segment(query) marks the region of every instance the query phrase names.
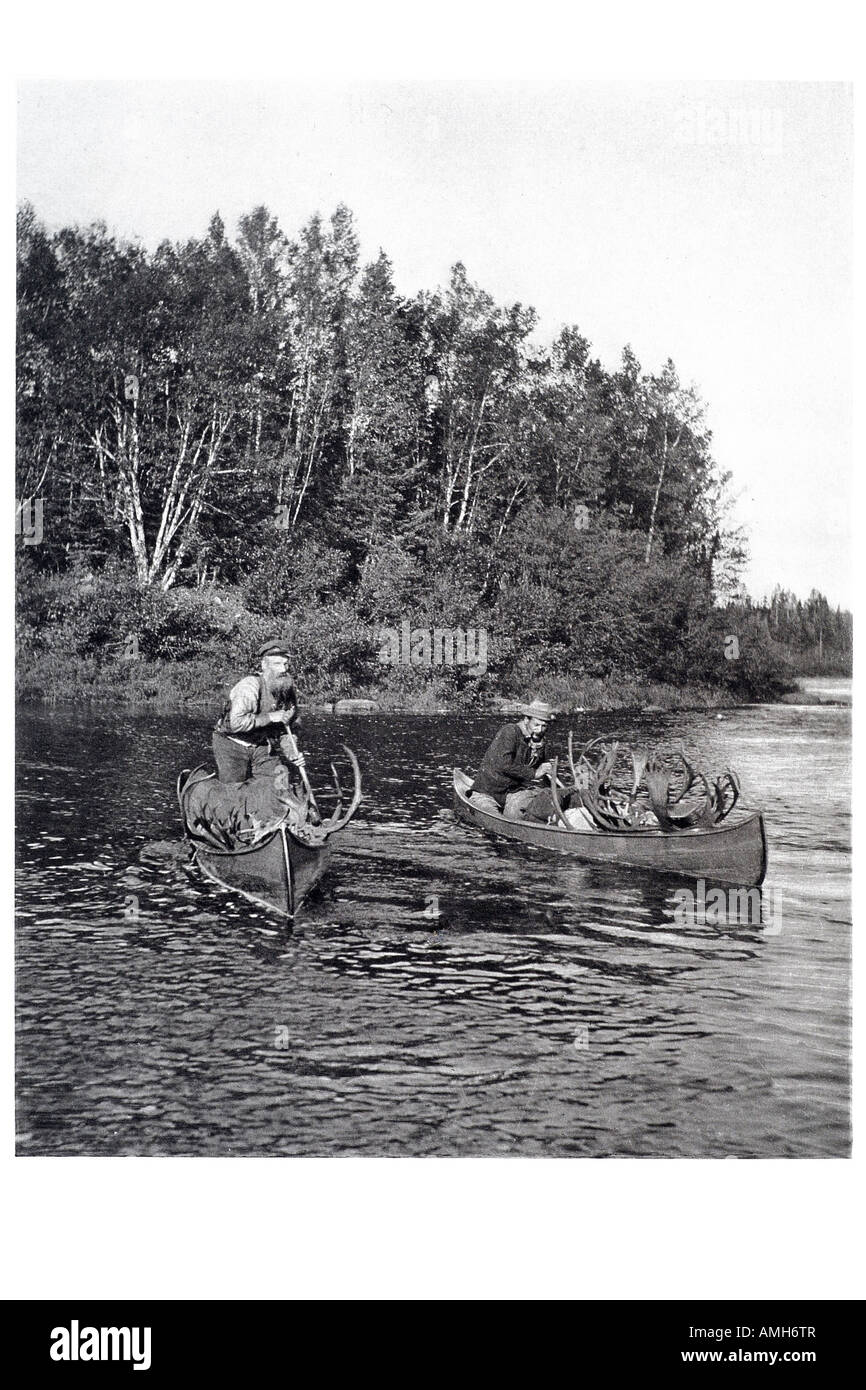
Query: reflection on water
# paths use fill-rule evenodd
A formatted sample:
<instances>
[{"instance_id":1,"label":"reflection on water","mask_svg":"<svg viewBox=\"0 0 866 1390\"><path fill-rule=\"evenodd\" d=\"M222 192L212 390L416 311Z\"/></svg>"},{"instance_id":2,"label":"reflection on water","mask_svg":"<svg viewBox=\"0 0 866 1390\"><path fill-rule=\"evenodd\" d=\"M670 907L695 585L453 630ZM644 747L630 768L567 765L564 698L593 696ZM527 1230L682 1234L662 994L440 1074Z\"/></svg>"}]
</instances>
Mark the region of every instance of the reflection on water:
<instances>
[{"instance_id":1,"label":"reflection on water","mask_svg":"<svg viewBox=\"0 0 866 1390\"><path fill-rule=\"evenodd\" d=\"M698 885L652 873L581 864L456 824L449 809L452 765L476 765L499 721L491 716L308 718L305 728L314 776L327 783L327 755L345 741L357 750L365 776L365 804L340 841L331 870L288 937L264 912L202 880L181 851L173 782L179 769L208 759L205 719L28 712L19 718L17 1019L19 1152L23 1154L304 1154L644 1156L844 1156L849 1147L849 710L778 707L615 721L628 738L683 737L742 773L745 802L766 808L771 867L758 906L708 911L713 885ZM574 723L578 740L613 726L610 718L583 716Z\"/></svg>"}]
</instances>

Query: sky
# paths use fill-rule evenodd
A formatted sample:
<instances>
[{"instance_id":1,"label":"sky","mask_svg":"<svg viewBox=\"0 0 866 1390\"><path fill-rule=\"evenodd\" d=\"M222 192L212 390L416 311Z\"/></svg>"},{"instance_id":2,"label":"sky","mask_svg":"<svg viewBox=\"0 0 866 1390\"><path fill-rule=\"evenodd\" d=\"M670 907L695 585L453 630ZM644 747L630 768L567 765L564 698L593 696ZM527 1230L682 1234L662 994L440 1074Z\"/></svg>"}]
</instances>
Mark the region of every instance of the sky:
<instances>
[{"instance_id":1,"label":"sky","mask_svg":"<svg viewBox=\"0 0 866 1390\"><path fill-rule=\"evenodd\" d=\"M311 82L22 81L18 87L17 192L50 228L101 219L117 234L149 245L201 235L218 209L230 231L241 214L264 202L290 236L317 210L327 216L342 201L354 214L364 260L387 251L399 291L409 294L443 285L455 260L501 303L531 303L539 313L538 338L549 342L564 324L577 324L607 368L615 366L626 343L650 372L672 357L684 383L695 383L706 402L717 464L730 473L735 516L750 536L746 587L758 599L779 584L802 597L819 588L834 605L851 606L852 151L850 87L832 82L638 82L453 81Z\"/></svg>"}]
</instances>

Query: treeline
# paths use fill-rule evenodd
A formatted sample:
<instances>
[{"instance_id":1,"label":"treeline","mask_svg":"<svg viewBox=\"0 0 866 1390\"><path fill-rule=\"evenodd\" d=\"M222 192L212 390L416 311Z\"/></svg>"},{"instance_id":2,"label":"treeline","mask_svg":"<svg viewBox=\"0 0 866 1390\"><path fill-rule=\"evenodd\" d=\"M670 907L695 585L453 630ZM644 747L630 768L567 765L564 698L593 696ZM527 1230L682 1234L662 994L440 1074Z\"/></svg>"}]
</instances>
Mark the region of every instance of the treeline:
<instances>
[{"instance_id":1,"label":"treeline","mask_svg":"<svg viewBox=\"0 0 866 1390\"><path fill-rule=\"evenodd\" d=\"M853 618L850 612L838 608L833 609L822 594L814 589L804 602L777 585L770 599L756 605L745 602L741 605L744 612L753 609L759 614L767 636L782 652L796 674L812 675L852 676L853 663Z\"/></svg>"},{"instance_id":2,"label":"treeline","mask_svg":"<svg viewBox=\"0 0 866 1390\"><path fill-rule=\"evenodd\" d=\"M362 267L351 213L341 205L327 222L316 215L291 239L263 206L241 218L233 241L216 214L203 238L148 250L112 236L102 224L49 233L27 205L18 216L17 496L42 503L40 542L19 546L19 633L25 669L55 654L104 665L133 637L135 654L152 661L224 660L269 627L294 636L309 679L322 691L423 679L418 672L377 670L372 625L484 626L490 634L490 671L475 689L459 669L439 676L466 694L576 679L701 683L758 699L784 688L788 675L771 634L748 612L738 660L726 658L725 645L745 544L726 519L726 478L714 465L703 403L668 360L658 373L645 372L629 347L616 371L605 371L576 325L540 346L531 307L498 304L456 264L445 290L398 295L386 254Z\"/></svg>"}]
</instances>

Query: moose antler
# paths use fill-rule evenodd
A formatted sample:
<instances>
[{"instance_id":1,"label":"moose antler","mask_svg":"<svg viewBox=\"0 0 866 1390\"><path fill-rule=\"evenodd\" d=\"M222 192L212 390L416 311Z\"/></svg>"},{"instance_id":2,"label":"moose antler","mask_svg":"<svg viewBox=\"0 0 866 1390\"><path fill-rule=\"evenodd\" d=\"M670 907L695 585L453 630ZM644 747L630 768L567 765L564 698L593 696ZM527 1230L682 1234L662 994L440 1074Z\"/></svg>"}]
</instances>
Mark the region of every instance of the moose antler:
<instances>
[{"instance_id":1,"label":"moose antler","mask_svg":"<svg viewBox=\"0 0 866 1390\"><path fill-rule=\"evenodd\" d=\"M719 823L729 815L736 805L740 797L741 787L739 779L733 771L728 769L716 779L712 793L713 805L716 817L716 823Z\"/></svg>"},{"instance_id":2,"label":"moose antler","mask_svg":"<svg viewBox=\"0 0 866 1390\"><path fill-rule=\"evenodd\" d=\"M336 814L342 809L343 799L343 794L338 772L336 767L332 761L330 765L336 796L335 812L331 814Z\"/></svg>"},{"instance_id":3,"label":"moose antler","mask_svg":"<svg viewBox=\"0 0 866 1390\"><path fill-rule=\"evenodd\" d=\"M330 818L322 822L322 827L328 835L343 828L349 821L355 813L362 799L361 776L357 759L353 751L348 746L342 745L353 768L354 785L353 796L346 814L340 815L342 804L341 799Z\"/></svg>"},{"instance_id":4,"label":"moose antler","mask_svg":"<svg viewBox=\"0 0 866 1390\"><path fill-rule=\"evenodd\" d=\"M557 783L557 760L555 757L551 762L550 784L551 796L555 812L559 821L565 829L571 831L573 828L565 817L560 801Z\"/></svg>"}]
</instances>

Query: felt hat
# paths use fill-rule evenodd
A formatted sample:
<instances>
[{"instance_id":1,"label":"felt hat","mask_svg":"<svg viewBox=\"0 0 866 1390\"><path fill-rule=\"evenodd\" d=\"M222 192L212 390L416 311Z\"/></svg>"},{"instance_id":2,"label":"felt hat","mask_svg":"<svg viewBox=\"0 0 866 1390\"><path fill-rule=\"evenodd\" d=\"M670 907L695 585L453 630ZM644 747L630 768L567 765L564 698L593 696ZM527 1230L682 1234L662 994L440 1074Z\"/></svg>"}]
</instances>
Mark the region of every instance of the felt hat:
<instances>
[{"instance_id":1,"label":"felt hat","mask_svg":"<svg viewBox=\"0 0 866 1390\"><path fill-rule=\"evenodd\" d=\"M555 712L549 704L539 700L534 700L529 704L520 706L520 712L522 716L540 720L546 723L550 723L555 716Z\"/></svg>"}]
</instances>

